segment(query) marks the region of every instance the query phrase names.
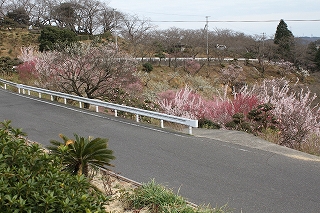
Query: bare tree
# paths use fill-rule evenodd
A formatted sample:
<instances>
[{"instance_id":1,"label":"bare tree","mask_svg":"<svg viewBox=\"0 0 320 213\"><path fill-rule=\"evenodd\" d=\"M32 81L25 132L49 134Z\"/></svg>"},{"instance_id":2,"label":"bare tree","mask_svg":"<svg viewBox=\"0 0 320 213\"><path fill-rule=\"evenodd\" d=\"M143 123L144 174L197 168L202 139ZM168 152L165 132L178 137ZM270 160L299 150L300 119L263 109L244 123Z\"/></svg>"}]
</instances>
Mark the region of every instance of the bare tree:
<instances>
[{"instance_id":1,"label":"bare tree","mask_svg":"<svg viewBox=\"0 0 320 213\"><path fill-rule=\"evenodd\" d=\"M99 21L101 12L104 10L103 3L97 0L80 0L75 3L77 6L76 5L77 21L77 31L79 32L83 32L91 35L101 27L101 25Z\"/></svg>"},{"instance_id":2,"label":"bare tree","mask_svg":"<svg viewBox=\"0 0 320 213\"><path fill-rule=\"evenodd\" d=\"M185 29L187 30L182 30L181 33L182 34L181 43L185 45L185 56L194 58L201 54L203 55L205 52L206 41L203 30L193 30Z\"/></svg>"},{"instance_id":3,"label":"bare tree","mask_svg":"<svg viewBox=\"0 0 320 213\"><path fill-rule=\"evenodd\" d=\"M116 31L118 28L120 29L118 25L122 22L121 21L125 15L121 12L109 7L105 4L104 6L103 4L103 9L100 14L99 21L103 30L103 32L107 32L116 33Z\"/></svg>"},{"instance_id":4,"label":"bare tree","mask_svg":"<svg viewBox=\"0 0 320 213\"><path fill-rule=\"evenodd\" d=\"M178 66L177 61L177 59L181 54L182 53L184 44L182 44L182 32L181 34L182 29L174 27L173 27L166 30L163 30L161 33L162 39L162 43L164 46L166 50L167 56L169 59L169 67L171 67L172 63L172 59L174 60L173 67L175 68Z\"/></svg>"},{"instance_id":5,"label":"bare tree","mask_svg":"<svg viewBox=\"0 0 320 213\"><path fill-rule=\"evenodd\" d=\"M2 18L6 15L7 11L7 7L8 1L6 0L0 0L0 18Z\"/></svg>"},{"instance_id":6,"label":"bare tree","mask_svg":"<svg viewBox=\"0 0 320 213\"><path fill-rule=\"evenodd\" d=\"M120 34L128 43L127 49L131 51L134 57L138 57L138 51L139 45L143 45L144 39L153 27L153 25L151 25L150 21L146 19L141 19L138 17L139 16L126 14L122 19L121 28L119 32Z\"/></svg>"},{"instance_id":7,"label":"bare tree","mask_svg":"<svg viewBox=\"0 0 320 213\"><path fill-rule=\"evenodd\" d=\"M27 16L32 17L32 13L35 6L35 4L34 0L18 0L20 1L14 0L10 0L3 3L6 3L6 12L23 11Z\"/></svg>"},{"instance_id":8,"label":"bare tree","mask_svg":"<svg viewBox=\"0 0 320 213\"><path fill-rule=\"evenodd\" d=\"M54 21L54 13L53 11L59 3L58 4L57 0L35 0L35 6L32 13L31 20L33 26L38 27L42 27L45 25L52 25L52 24Z\"/></svg>"}]
</instances>

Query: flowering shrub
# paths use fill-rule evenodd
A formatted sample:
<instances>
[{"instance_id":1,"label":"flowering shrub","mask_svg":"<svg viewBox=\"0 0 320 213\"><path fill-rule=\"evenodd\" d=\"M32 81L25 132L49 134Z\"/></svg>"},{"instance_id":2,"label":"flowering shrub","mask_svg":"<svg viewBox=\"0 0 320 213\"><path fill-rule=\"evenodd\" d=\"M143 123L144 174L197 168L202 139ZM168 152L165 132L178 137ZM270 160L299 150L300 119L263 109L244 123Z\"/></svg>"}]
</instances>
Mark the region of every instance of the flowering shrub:
<instances>
[{"instance_id":1,"label":"flowering shrub","mask_svg":"<svg viewBox=\"0 0 320 213\"><path fill-rule=\"evenodd\" d=\"M201 96L194 92L188 87L187 86L184 88L177 92L170 90L159 94L158 103L159 106L165 113L192 119L198 119L203 117L204 115L204 111L203 110L205 106L204 105L205 103Z\"/></svg>"},{"instance_id":2,"label":"flowering shrub","mask_svg":"<svg viewBox=\"0 0 320 213\"><path fill-rule=\"evenodd\" d=\"M21 48L21 53L19 57L20 60L24 62L16 67L17 72L18 70L19 78L20 80L25 83L32 79L36 79L38 77L36 73L36 65L38 61L37 53L38 55L38 53L33 46L29 46L31 47L25 47Z\"/></svg>"},{"instance_id":3,"label":"flowering shrub","mask_svg":"<svg viewBox=\"0 0 320 213\"><path fill-rule=\"evenodd\" d=\"M288 61L281 60L276 62L270 61L269 61L266 63L273 66L277 66L278 68L278 73L282 75L280 76L285 76L287 74L292 73L297 71L297 69L294 64Z\"/></svg>"},{"instance_id":4,"label":"flowering shrub","mask_svg":"<svg viewBox=\"0 0 320 213\"><path fill-rule=\"evenodd\" d=\"M211 121L219 126L248 131L252 131L256 134L261 134L268 129L274 129L279 135L279 144L292 148L301 149L301 145L306 143L311 134L320 134L320 111L319 107L312 104L316 96L311 94L309 90L305 91L301 89L299 92L290 87L288 81L284 79L273 79L271 80L265 80L260 84L256 84L250 90L247 86L242 88L231 100L226 94L215 97L213 100L207 100L187 87L179 91L167 91L159 95L159 106L165 113L195 119Z\"/></svg>"},{"instance_id":5,"label":"flowering shrub","mask_svg":"<svg viewBox=\"0 0 320 213\"><path fill-rule=\"evenodd\" d=\"M16 69L18 71L19 77L20 80L25 83L32 79L38 78L37 77L36 73L36 69L35 69L37 61L35 59L33 60L27 61L17 66Z\"/></svg>"},{"instance_id":6,"label":"flowering shrub","mask_svg":"<svg viewBox=\"0 0 320 213\"><path fill-rule=\"evenodd\" d=\"M158 99L159 99L158 103L160 107L165 113L195 119L205 119L210 120L214 122L218 125L223 125L228 122L232 120L232 116L237 113L242 113L245 115L256 106L258 105L258 99L254 96L244 91L235 96L235 98L231 100L225 96L216 97L212 100L207 100L203 98L198 94L192 91L189 87L186 87L178 92L170 90L163 93L159 94Z\"/></svg>"},{"instance_id":7,"label":"flowering shrub","mask_svg":"<svg viewBox=\"0 0 320 213\"><path fill-rule=\"evenodd\" d=\"M235 95L233 99L227 98L222 99L221 97L219 98L216 97L214 100L216 101L207 101L206 104L205 111L206 109L205 117L221 125L224 125L232 120L233 120L232 116L238 113L241 113L246 117L249 112L260 103L257 97L253 95L247 93L246 94L244 90L243 93L238 93L240 94Z\"/></svg>"},{"instance_id":8,"label":"flowering shrub","mask_svg":"<svg viewBox=\"0 0 320 213\"><path fill-rule=\"evenodd\" d=\"M289 82L283 79L275 79L271 80L265 80L255 91L260 100L264 103L269 103L273 105L272 114L277 120L277 127L282 135L279 144L293 148L300 149L302 143L305 143L310 134L314 133L318 134L320 125L319 124L320 115L318 106L313 106L312 103L315 99L316 95L312 95L309 90L305 91L301 88L300 92L295 91L289 86Z\"/></svg>"}]
</instances>

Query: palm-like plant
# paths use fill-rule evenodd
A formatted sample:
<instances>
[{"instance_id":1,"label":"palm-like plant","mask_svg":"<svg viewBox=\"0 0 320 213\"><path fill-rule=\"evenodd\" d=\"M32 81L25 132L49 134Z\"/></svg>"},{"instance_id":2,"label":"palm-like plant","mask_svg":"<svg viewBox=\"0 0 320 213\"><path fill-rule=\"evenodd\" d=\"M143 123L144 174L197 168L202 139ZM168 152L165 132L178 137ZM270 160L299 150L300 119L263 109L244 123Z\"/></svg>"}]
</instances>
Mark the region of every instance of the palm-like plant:
<instances>
[{"instance_id":1,"label":"palm-like plant","mask_svg":"<svg viewBox=\"0 0 320 213\"><path fill-rule=\"evenodd\" d=\"M88 176L88 168L89 164L93 166L102 166L106 165L109 166L113 166L109 162L115 158L113 155L113 151L107 148L108 139L102 138L95 138L89 137L87 138L81 137L74 133L75 140L70 139L61 133L59 136L64 141L62 142L51 140L50 142L52 146L47 147L52 154L56 155L62 159L62 162L65 166L66 170L73 174L83 175Z\"/></svg>"}]
</instances>

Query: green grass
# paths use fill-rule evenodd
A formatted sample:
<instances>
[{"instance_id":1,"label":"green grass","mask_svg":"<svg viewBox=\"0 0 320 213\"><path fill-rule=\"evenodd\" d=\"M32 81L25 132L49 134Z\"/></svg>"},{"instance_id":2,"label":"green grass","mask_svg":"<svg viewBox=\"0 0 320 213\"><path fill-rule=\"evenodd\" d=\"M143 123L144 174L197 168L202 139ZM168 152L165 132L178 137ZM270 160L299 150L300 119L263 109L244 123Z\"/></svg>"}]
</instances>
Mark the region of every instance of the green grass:
<instances>
[{"instance_id":1,"label":"green grass","mask_svg":"<svg viewBox=\"0 0 320 213\"><path fill-rule=\"evenodd\" d=\"M184 198L179 195L175 194L171 189L167 189L153 180L139 187L135 188L130 191L122 191L121 193L120 200L126 204L127 209L132 209L139 210L147 208L150 212L155 213L160 213L158 212L167 213L173 213L177 212L182 213L222 213L231 212L226 205L222 207L211 208L210 206L194 206L187 202Z\"/></svg>"}]
</instances>

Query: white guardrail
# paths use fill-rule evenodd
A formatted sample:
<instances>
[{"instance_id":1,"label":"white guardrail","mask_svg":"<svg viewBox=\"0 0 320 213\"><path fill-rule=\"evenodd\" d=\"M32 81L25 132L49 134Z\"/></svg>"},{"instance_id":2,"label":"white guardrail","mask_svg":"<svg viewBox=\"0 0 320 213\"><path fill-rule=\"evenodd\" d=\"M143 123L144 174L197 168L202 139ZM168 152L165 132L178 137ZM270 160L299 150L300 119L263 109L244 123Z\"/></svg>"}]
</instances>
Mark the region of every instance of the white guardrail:
<instances>
[{"instance_id":1,"label":"white guardrail","mask_svg":"<svg viewBox=\"0 0 320 213\"><path fill-rule=\"evenodd\" d=\"M90 99L82 97L64 93L53 91L35 87L20 84L5 80L0 78L0 82L4 84L4 89L7 89L7 85L9 85L18 88L18 93L26 94L31 95L31 91L37 92L40 99L42 94L46 94L51 96L51 101L53 101L55 97L59 97L64 99L64 104L67 104L67 100L73 100L79 102L79 107L82 108L83 103L87 103L96 107L96 112L99 112L99 107L108 108L114 110L116 118L118 111L128 112L136 115L136 122L139 122L139 116L144 116L152 118L159 119L161 128L164 128L164 121L166 121L185 125L189 127L189 134L192 135L192 127L198 128L198 120L194 120L166 114L152 111L145 110L128 106L111 103L95 99Z\"/></svg>"}]
</instances>

